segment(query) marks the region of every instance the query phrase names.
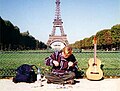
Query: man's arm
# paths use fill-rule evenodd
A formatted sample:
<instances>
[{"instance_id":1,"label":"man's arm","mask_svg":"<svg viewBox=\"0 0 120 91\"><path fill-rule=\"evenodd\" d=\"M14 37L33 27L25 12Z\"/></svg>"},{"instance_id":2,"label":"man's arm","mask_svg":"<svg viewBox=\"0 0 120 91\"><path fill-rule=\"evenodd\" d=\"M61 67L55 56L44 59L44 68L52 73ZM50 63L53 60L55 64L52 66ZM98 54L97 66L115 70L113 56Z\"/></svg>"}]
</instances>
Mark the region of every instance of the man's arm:
<instances>
[{"instance_id":1,"label":"man's arm","mask_svg":"<svg viewBox=\"0 0 120 91\"><path fill-rule=\"evenodd\" d=\"M55 57L58 57L58 52L54 52L54 53L50 55L50 56L45 59L45 64L48 66L54 66L52 65L56 66L59 66L59 62L55 59L58 59Z\"/></svg>"}]
</instances>

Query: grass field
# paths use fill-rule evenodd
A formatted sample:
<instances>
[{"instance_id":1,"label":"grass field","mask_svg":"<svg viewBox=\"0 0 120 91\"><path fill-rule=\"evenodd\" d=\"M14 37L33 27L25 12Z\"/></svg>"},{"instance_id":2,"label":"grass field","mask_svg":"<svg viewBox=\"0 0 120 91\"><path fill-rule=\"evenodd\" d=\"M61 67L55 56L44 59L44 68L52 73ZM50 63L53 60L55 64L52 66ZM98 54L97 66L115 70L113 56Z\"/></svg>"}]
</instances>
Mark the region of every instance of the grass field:
<instances>
[{"instance_id":1,"label":"grass field","mask_svg":"<svg viewBox=\"0 0 120 91\"><path fill-rule=\"evenodd\" d=\"M44 51L45 52L41 51L42 52L34 51L13 51L11 52L0 52L0 67L1 71L0 71L0 75L4 75L5 72L1 72L2 71L11 69L15 69L21 65L24 64L33 64L42 68L42 72L44 73L45 71L49 69L49 67L45 66L44 62L45 58L49 56L52 52ZM99 52L98 51L97 56L101 61L102 65L104 65L103 67L103 71L105 76L120 76L120 52ZM89 58L93 58L94 56L93 52L81 52L77 53L77 52L72 54L76 55L75 56L78 62L78 64L79 68L85 72L85 71L88 67L88 62Z\"/></svg>"}]
</instances>

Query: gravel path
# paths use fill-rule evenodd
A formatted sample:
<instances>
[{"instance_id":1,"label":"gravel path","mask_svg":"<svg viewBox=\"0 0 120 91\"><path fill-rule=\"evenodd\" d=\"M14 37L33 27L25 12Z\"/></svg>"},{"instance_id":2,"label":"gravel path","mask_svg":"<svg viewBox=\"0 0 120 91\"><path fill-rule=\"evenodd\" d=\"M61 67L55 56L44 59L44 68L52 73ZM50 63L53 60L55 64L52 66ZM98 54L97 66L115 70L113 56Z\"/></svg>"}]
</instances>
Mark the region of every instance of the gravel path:
<instances>
[{"instance_id":1,"label":"gravel path","mask_svg":"<svg viewBox=\"0 0 120 91\"><path fill-rule=\"evenodd\" d=\"M37 82L33 83L19 83L15 84L17 83L12 82L12 79L0 79L0 91L120 91L120 78L116 78L118 79L106 79L99 81L90 81L86 79L76 79L77 83L74 85L67 85L63 86L63 85L52 84L48 84L47 85L46 80L42 82L42 85L44 86L40 87L39 87Z\"/></svg>"}]
</instances>

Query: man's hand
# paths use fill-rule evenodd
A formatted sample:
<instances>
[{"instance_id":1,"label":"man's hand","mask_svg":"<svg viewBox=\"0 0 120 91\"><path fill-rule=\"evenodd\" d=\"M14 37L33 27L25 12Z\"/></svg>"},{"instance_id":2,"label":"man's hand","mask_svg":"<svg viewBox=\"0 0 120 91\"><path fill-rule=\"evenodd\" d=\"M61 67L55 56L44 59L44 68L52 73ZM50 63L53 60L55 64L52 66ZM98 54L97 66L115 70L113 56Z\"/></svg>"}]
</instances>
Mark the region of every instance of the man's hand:
<instances>
[{"instance_id":1,"label":"man's hand","mask_svg":"<svg viewBox=\"0 0 120 91\"><path fill-rule=\"evenodd\" d=\"M69 61L71 62L68 62L68 66L71 67L69 66L73 66L73 62Z\"/></svg>"},{"instance_id":2,"label":"man's hand","mask_svg":"<svg viewBox=\"0 0 120 91\"><path fill-rule=\"evenodd\" d=\"M59 63L58 62L54 60L53 63L55 66L59 66Z\"/></svg>"}]
</instances>

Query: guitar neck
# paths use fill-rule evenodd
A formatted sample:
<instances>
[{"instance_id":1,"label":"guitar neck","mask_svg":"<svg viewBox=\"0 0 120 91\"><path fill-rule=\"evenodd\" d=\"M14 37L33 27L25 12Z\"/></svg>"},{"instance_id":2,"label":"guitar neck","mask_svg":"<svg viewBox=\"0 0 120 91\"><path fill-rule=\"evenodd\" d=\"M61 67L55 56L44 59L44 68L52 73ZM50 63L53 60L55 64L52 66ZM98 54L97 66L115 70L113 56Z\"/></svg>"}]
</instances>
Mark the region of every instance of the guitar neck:
<instances>
[{"instance_id":1,"label":"guitar neck","mask_svg":"<svg viewBox=\"0 0 120 91\"><path fill-rule=\"evenodd\" d=\"M97 43L97 39L95 35L93 40L94 48L94 65L97 65L96 60L96 55Z\"/></svg>"},{"instance_id":2,"label":"guitar neck","mask_svg":"<svg viewBox=\"0 0 120 91\"><path fill-rule=\"evenodd\" d=\"M96 64L96 48L97 48L95 43L94 46L94 64Z\"/></svg>"}]
</instances>

